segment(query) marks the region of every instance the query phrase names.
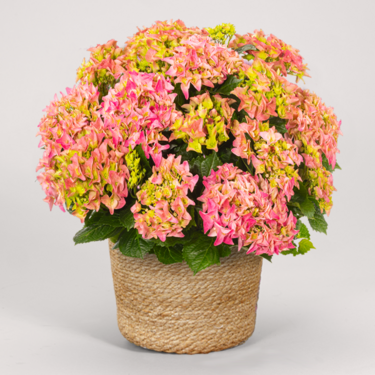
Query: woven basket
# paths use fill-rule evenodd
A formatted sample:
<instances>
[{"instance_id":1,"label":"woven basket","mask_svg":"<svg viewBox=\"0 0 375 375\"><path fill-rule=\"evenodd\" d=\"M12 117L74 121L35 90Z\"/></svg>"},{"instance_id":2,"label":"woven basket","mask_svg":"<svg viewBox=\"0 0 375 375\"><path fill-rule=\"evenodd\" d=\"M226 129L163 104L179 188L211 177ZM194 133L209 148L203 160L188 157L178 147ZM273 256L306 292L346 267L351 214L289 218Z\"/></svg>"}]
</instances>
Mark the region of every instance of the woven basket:
<instances>
[{"instance_id":1,"label":"woven basket","mask_svg":"<svg viewBox=\"0 0 375 375\"><path fill-rule=\"evenodd\" d=\"M243 343L251 336L254 330L262 261L261 257L234 250L230 256L221 259L221 266L214 265L194 275L185 262L168 265L161 264L153 254L147 254L143 260L125 256L118 250L112 249L113 244L109 242L112 271L117 307L118 326L123 336L136 345L157 351L194 354L223 350Z\"/></svg>"}]
</instances>

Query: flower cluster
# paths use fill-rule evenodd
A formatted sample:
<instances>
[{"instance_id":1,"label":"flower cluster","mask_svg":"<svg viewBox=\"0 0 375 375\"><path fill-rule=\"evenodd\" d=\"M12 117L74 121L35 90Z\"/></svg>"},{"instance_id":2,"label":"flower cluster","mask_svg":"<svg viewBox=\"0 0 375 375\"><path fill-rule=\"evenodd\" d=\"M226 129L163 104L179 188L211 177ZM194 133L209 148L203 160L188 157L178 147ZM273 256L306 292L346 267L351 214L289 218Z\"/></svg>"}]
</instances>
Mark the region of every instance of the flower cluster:
<instances>
[{"instance_id":1,"label":"flower cluster","mask_svg":"<svg viewBox=\"0 0 375 375\"><path fill-rule=\"evenodd\" d=\"M217 26L213 28L208 28L206 29L213 40L219 43L224 45L229 43L229 42L235 34L236 32L234 25L230 24L226 24L224 23L222 24Z\"/></svg>"},{"instance_id":2,"label":"flower cluster","mask_svg":"<svg viewBox=\"0 0 375 375\"><path fill-rule=\"evenodd\" d=\"M234 147L233 152L250 162L250 158L258 172L264 173L264 177L272 181L275 177L278 183L290 199L290 191L300 178L296 168L303 162L309 170L305 173L308 181L310 194L317 200L322 211L329 213L332 206L333 179L330 172L325 169L322 164L322 157L327 157L329 164L334 168L336 159L338 134L341 134L340 125L332 108L327 108L318 96L291 83L281 75L292 74L289 70L275 70L275 64L268 57L265 61L257 55L252 55L254 59L252 64L240 67L239 76L242 80L241 84L233 90L232 94L240 99L239 110L244 110L247 114L246 122L240 124L234 123L232 132L236 138L233 143ZM268 129L268 121L275 117L285 120L285 133L283 137L279 132L277 136L284 146L287 144L290 155L284 161L281 174L279 165L275 164L275 155L264 152L265 142L259 143L259 136L261 132ZM255 144L252 148L245 132L249 134ZM287 159L291 165L286 167ZM237 42L242 37L237 36ZM295 61L300 61L296 56Z\"/></svg>"},{"instance_id":3,"label":"flower cluster","mask_svg":"<svg viewBox=\"0 0 375 375\"><path fill-rule=\"evenodd\" d=\"M111 134L106 130L105 125L100 116L100 110L98 102L99 92L93 85L79 85L72 89L67 89L67 94L55 99L45 110L46 114L39 125L39 134L42 138L40 144L44 149L43 157L40 161L37 170L44 168L44 172L37 177L47 195L46 200L52 209L53 204L57 205L64 211L64 202L73 214L83 220L89 210L99 210L101 202L113 211L124 206L127 193L126 181L130 175L124 161L125 147L114 143Z\"/></svg>"},{"instance_id":4,"label":"flower cluster","mask_svg":"<svg viewBox=\"0 0 375 375\"><path fill-rule=\"evenodd\" d=\"M188 100L189 94L189 88L192 84L198 92L202 86L213 87L217 83L222 83L228 75L238 70L238 66L242 65L242 61L236 53L212 41L207 31L196 28L187 28L181 20L173 23L159 22L151 28L140 31L132 38L128 42L125 48L126 69L153 72L160 72L172 78L174 84L180 83L182 92Z\"/></svg>"},{"instance_id":5,"label":"flower cluster","mask_svg":"<svg viewBox=\"0 0 375 375\"><path fill-rule=\"evenodd\" d=\"M135 150L129 150L129 151L125 156L126 164L129 170L130 174L128 185L129 189L131 189L139 185L142 180L144 179L146 172L145 168L142 168L141 163L141 159L137 151Z\"/></svg>"},{"instance_id":6,"label":"flower cluster","mask_svg":"<svg viewBox=\"0 0 375 375\"><path fill-rule=\"evenodd\" d=\"M263 174L273 188L278 186L290 200L293 193L294 186L298 186L298 181L301 180L297 169L303 160L302 156L298 154L298 149L288 136L284 137L275 130L275 126L270 128L268 122L260 122L247 118L247 122L239 124L237 120L232 127L232 134L236 137L233 143L235 147L232 151L235 154L246 159L247 163L251 161L257 174ZM248 135L248 140L245 135Z\"/></svg>"},{"instance_id":7,"label":"flower cluster","mask_svg":"<svg viewBox=\"0 0 375 375\"><path fill-rule=\"evenodd\" d=\"M137 195L137 202L131 209L134 214L135 222L135 227L145 239L158 238L162 241L165 241L166 237L184 237L182 230L189 224L191 217L187 210L188 206L196 204L187 195L189 190L193 191L199 177L198 175L193 176L190 172L188 162L181 163L181 156L177 157L171 155L166 159L162 159L159 167L154 167L152 176L143 184Z\"/></svg>"},{"instance_id":8,"label":"flower cluster","mask_svg":"<svg viewBox=\"0 0 375 375\"><path fill-rule=\"evenodd\" d=\"M226 131L230 126L231 120L234 110L230 105L234 100L223 98L219 95L213 95L212 97L207 93L199 95L190 99L190 103L182 106L188 111L187 115L179 117L170 128L174 132L169 140L178 139L182 139L188 143L187 151L192 150L202 154L202 146L218 151L218 145L230 139Z\"/></svg>"},{"instance_id":9,"label":"flower cluster","mask_svg":"<svg viewBox=\"0 0 375 375\"><path fill-rule=\"evenodd\" d=\"M300 88L295 84L291 83L272 69L272 64L264 61L256 57L251 66L247 65L242 66L239 72L239 76L244 82L232 92L241 100L240 108L245 110L250 118L255 118L260 121L268 120L272 116L277 116L281 118L288 118L291 107L298 99L295 93Z\"/></svg>"},{"instance_id":10,"label":"flower cluster","mask_svg":"<svg viewBox=\"0 0 375 375\"><path fill-rule=\"evenodd\" d=\"M336 155L339 151L337 147L337 143L338 137L341 133L340 127L341 123L333 112L332 108L327 107L317 95L313 94L306 90L300 90L299 95L299 106L293 106L290 118L286 126L290 135L300 147L299 151L303 157L307 170L306 175L310 194L316 198L322 211L325 210L328 215L332 207L332 192L335 191L332 174L323 166L322 159L325 157L333 170L336 165Z\"/></svg>"},{"instance_id":11,"label":"flower cluster","mask_svg":"<svg viewBox=\"0 0 375 375\"><path fill-rule=\"evenodd\" d=\"M288 213L285 196L278 194L277 188L272 188L267 181L242 171L231 164L225 164L216 171L212 171L209 177L204 178L205 189L202 196L197 199L203 203L203 209L200 213L203 220L204 232L208 232L208 236L216 237L215 246L224 243L234 245L233 239L238 239L238 246L239 250L244 246L251 245L247 252L272 255L294 247L292 241L297 231L295 230L296 220L292 213Z\"/></svg>"},{"instance_id":12,"label":"flower cluster","mask_svg":"<svg viewBox=\"0 0 375 375\"><path fill-rule=\"evenodd\" d=\"M77 81L81 80L83 84L87 84L91 83L98 87L100 93L104 95L108 92L108 88L114 85L115 81L126 71L123 67L124 52L117 44L116 40L109 40L106 44L97 46L89 49L91 53L90 58L87 63L84 58L82 65L77 71Z\"/></svg>"},{"instance_id":13,"label":"flower cluster","mask_svg":"<svg viewBox=\"0 0 375 375\"><path fill-rule=\"evenodd\" d=\"M78 69L76 86L52 101L39 125L40 145L45 151L37 169L43 170L38 179L46 194L45 202L69 211L87 224L95 222L95 231L102 224L108 226L93 238L116 238L120 247L132 243L144 244L139 254L154 244L170 250L160 257L169 262L183 258L178 254L192 233L215 238L204 240L211 246L220 246L213 260L226 251L224 246L235 245L265 257L280 253L303 253L312 247L306 227L298 219L306 215L314 229L326 232L326 225L323 214L329 214L332 207L333 180L332 173L336 167L337 143L341 125L333 111L315 94L298 86L298 80L306 76L307 68L298 50L272 35L267 36L261 31L236 36L234 26L228 23L205 29L187 27L181 20L173 22L159 22L148 28L139 31L120 48L114 39L90 49L90 59ZM304 244L300 252L296 250L296 242L304 234ZM289 82L288 75L296 76L296 83ZM178 237L178 242L167 237ZM122 250L126 255L131 250Z\"/></svg>"},{"instance_id":14,"label":"flower cluster","mask_svg":"<svg viewBox=\"0 0 375 375\"><path fill-rule=\"evenodd\" d=\"M213 88L215 84L222 84L230 73L232 74L238 71L238 67L243 64L237 53L213 42L209 37L200 35L194 35L182 42L180 47L175 48L175 54L162 60L170 65L169 69L164 73L174 78L173 79L175 84L180 83L182 92L187 100L189 97L189 92L190 84L194 86L197 91L201 91L202 85Z\"/></svg>"},{"instance_id":15,"label":"flower cluster","mask_svg":"<svg viewBox=\"0 0 375 375\"><path fill-rule=\"evenodd\" d=\"M299 79L306 75L307 65L303 63L303 59L298 50L287 44L273 35L272 34L267 37L262 30L256 30L253 34L249 33L245 35L236 35L236 38L230 43L229 47L236 49L248 45L254 46L256 48L246 50L247 58L251 60L255 57L269 62L274 70L279 72L285 76L288 74L295 75Z\"/></svg>"},{"instance_id":16,"label":"flower cluster","mask_svg":"<svg viewBox=\"0 0 375 375\"><path fill-rule=\"evenodd\" d=\"M194 35L208 35L207 31L196 28L189 28L180 20L173 22L159 21L154 25L149 28L141 30L128 40L125 47L125 56L126 66L128 70L140 71L153 73L160 72L165 72L168 68L164 61L164 58L172 56L176 53L176 48L180 46L187 39Z\"/></svg>"},{"instance_id":17,"label":"flower cluster","mask_svg":"<svg viewBox=\"0 0 375 375\"><path fill-rule=\"evenodd\" d=\"M160 164L163 150L168 149L170 145L161 145L160 142L169 140L161 132L172 125L179 114L175 110L173 102L176 95L171 93L173 86L165 79L163 75L150 73L126 72L121 78L114 88L109 90L108 95L103 98L102 110L101 112L107 128L112 132L113 138L115 144L123 144L127 147L135 148L140 143L147 157L151 156L157 166Z\"/></svg>"}]
</instances>

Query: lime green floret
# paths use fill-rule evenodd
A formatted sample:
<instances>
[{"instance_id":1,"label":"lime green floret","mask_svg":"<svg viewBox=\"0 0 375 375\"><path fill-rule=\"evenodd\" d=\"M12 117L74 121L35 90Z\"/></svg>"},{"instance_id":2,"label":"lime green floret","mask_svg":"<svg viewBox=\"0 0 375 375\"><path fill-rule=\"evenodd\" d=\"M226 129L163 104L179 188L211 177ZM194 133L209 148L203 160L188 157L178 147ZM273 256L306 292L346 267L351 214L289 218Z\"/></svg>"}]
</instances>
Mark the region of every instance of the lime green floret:
<instances>
[{"instance_id":1,"label":"lime green floret","mask_svg":"<svg viewBox=\"0 0 375 375\"><path fill-rule=\"evenodd\" d=\"M125 157L126 163L130 173L130 178L128 182L128 187L131 189L140 184L140 183L143 179L145 177L146 171L140 164L141 160L136 150L131 150Z\"/></svg>"},{"instance_id":2,"label":"lime green floret","mask_svg":"<svg viewBox=\"0 0 375 375\"><path fill-rule=\"evenodd\" d=\"M199 153L202 153L202 146L206 146L209 149L218 150L218 145L228 140L227 127L233 111L229 106L228 99L222 98L218 95L212 97L207 93L191 98L190 103L182 106L190 112L184 117L177 119L171 129L174 133L174 137L178 139L183 139L188 145L188 150L193 150Z\"/></svg>"},{"instance_id":3,"label":"lime green floret","mask_svg":"<svg viewBox=\"0 0 375 375\"><path fill-rule=\"evenodd\" d=\"M224 45L230 41L236 32L235 28L233 24L225 23L222 24L217 26L213 28L206 28L206 29L209 33L212 39L219 43Z\"/></svg>"}]
</instances>

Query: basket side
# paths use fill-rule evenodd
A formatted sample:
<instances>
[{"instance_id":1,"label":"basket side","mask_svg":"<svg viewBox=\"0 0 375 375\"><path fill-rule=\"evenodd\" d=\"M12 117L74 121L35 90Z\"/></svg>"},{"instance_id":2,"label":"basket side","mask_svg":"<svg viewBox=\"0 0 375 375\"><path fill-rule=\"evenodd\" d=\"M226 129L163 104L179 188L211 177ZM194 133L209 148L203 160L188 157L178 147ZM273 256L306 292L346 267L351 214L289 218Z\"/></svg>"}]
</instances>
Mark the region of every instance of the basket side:
<instances>
[{"instance_id":1,"label":"basket side","mask_svg":"<svg viewBox=\"0 0 375 375\"><path fill-rule=\"evenodd\" d=\"M111 241L109 245L117 308L117 313L119 329L125 338L139 346L158 351L192 354L223 350L240 344L247 340L254 331L262 262L262 257L235 251L228 257L222 258L220 266L214 265L194 275L185 262L168 265L161 264L153 254L147 254L144 259L126 257L118 250L113 248Z\"/></svg>"}]
</instances>

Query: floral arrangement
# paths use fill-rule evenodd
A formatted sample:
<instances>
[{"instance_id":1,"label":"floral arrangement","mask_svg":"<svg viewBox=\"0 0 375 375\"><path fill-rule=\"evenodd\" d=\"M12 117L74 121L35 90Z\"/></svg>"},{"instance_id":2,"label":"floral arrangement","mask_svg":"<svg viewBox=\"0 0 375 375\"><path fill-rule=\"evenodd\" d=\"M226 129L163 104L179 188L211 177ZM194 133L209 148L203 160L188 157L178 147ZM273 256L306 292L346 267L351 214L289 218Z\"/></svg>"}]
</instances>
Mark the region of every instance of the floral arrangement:
<instances>
[{"instance_id":1,"label":"floral arrangement","mask_svg":"<svg viewBox=\"0 0 375 375\"><path fill-rule=\"evenodd\" d=\"M232 245L270 260L274 254L304 254L313 248L307 226L300 219L305 216L313 230L326 233L327 225L324 216L332 209L333 171L340 168L336 162L337 142L341 126L331 108L327 107L318 96L289 81L288 76L296 76L296 82L307 76L307 67L298 51L273 35L266 36L262 30L238 36L233 25L223 24L212 29L187 28L181 20L174 22L158 22L149 28L140 30L121 48L114 39L90 49L90 59L78 69L76 85L52 101L39 125L40 146L45 151L36 170L44 170L37 177L46 194L45 201L79 218L85 226L73 237L76 244L110 238L124 255L141 258L147 253L154 253L160 261L167 264L185 261L195 273L213 264L220 264L220 258L230 255Z\"/></svg>"}]
</instances>

